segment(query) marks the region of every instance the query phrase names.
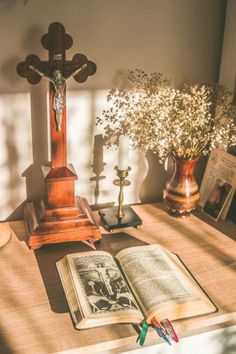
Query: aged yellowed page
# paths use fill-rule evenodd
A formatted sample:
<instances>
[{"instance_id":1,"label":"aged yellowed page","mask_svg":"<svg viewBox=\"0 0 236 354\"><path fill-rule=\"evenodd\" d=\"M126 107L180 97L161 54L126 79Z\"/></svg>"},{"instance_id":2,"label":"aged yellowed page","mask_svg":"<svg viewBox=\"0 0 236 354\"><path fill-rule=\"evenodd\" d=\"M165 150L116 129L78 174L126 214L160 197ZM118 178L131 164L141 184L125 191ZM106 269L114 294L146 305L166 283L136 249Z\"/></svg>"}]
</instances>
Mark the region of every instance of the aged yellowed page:
<instances>
[{"instance_id":1,"label":"aged yellowed page","mask_svg":"<svg viewBox=\"0 0 236 354\"><path fill-rule=\"evenodd\" d=\"M146 318L149 320L155 315L159 317L159 319L168 318L171 320L183 318L201 314L215 311L215 307L210 301L188 272L176 255L174 255L158 245L148 245L128 248L118 253L117 258L127 279L136 299Z\"/></svg>"}]
</instances>

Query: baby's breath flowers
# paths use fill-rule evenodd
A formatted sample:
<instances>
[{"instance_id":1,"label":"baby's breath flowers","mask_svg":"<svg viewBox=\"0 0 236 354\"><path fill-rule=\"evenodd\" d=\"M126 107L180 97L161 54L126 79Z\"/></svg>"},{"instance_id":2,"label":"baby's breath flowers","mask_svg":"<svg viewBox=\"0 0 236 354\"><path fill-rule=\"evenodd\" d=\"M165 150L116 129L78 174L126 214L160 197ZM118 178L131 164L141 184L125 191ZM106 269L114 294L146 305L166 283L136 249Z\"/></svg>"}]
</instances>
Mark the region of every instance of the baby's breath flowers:
<instances>
[{"instance_id":1,"label":"baby's breath flowers","mask_svg":"<svg viewBox=\"0 0 236 354\"><path fill-rule=\"evenodd\" d=\"M159 155L160 162L164 161L169 153L179 159L194 159L204 155L208 155L212 148L236 144L236 128L234 122L236 115L236 110L232 103L232 95L225 87L217 85L201 85L197 84L185 85L182 90L173 88L170 81L158 73L146 74L141 68L129 72L126 89L112 89L106 97L111 106L102 112L102 116L98 118L97 123L104 126L104 137L107 147L117 143L118 135L129 135L133 149L140 149L145 152L149 150Z\"/></svg>"}]
</instances>

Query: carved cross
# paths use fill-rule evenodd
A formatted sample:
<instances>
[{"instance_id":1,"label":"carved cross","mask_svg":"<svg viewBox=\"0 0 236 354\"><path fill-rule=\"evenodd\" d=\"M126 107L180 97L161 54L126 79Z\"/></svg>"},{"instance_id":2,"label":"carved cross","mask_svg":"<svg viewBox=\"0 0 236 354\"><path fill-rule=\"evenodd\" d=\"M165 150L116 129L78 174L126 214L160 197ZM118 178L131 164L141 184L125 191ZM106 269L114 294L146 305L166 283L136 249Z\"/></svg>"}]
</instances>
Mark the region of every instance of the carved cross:
<instances>
[{"instance_id":1,"label":"carved cross","mask_svg":"<svg viewBox=\"0 0 236 354\"><path fill-rule=\"evenodd\" d=\"M93 75L96 71L96 65L83 54L75 54L71 60L66 60L66 51L72 46L73 42L72 37L66 33L63 25L57 22L50 24L48 33L43 36L41 41L42 45L49 53L49 61L41 61L37 55L31 54L27 56L24 62L20 62L17 66L17 73L22 77L26 78L30 84L38 84L43 77L49 81L50 128L51 140L51 167L55 168L67 165L66 140L66 81L73 76L76 81L81 83L87 80L88 76Z\"/></svg>"}]
</instances>

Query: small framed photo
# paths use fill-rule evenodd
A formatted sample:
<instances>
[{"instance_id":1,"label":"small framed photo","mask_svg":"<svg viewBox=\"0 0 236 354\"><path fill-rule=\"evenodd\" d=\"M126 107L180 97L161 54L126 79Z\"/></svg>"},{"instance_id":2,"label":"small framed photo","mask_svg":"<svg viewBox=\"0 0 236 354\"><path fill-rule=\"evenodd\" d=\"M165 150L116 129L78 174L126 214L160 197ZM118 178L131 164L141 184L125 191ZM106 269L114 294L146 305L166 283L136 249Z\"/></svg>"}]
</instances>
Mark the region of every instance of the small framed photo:
<instances>
[{"instance_id":1,"label":"small framed photo","mask_svg":"<svg viewBox=\"0 0 236 354\"><path fill-rule=\"evenodd\" d=\"M227 200L229 196L232 189L232 185L223 179L218 177L215 181L212 188L210 193L203 207L203 211L212 218L217 221L219 218L227 202Z\"/></svg>"}]
</instances>

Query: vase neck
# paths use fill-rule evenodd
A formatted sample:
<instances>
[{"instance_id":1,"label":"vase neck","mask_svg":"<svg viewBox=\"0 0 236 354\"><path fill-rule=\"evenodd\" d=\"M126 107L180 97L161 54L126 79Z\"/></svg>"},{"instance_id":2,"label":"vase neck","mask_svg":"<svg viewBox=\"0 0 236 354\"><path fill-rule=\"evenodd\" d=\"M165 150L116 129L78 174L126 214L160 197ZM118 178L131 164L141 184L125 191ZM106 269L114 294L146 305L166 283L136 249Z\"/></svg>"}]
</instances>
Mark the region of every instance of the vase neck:
<instances>
[{"instance_id":1,"label":"vase neck","mask_svg":"<svg viewBox=\"0 0 236 354\"><path fill-rule=\"evenodd\" d=\"M176 171L177 173L181 173L183 175L192 175L194 171L195 166L198 159L189 160L179 159L173 158L175 166Z\"/></svg>"}]
</instances>

